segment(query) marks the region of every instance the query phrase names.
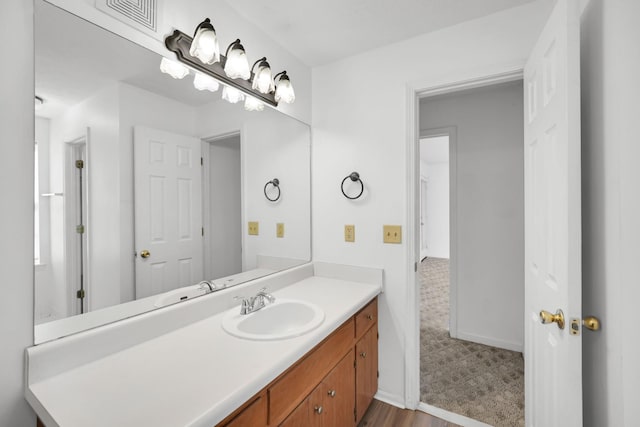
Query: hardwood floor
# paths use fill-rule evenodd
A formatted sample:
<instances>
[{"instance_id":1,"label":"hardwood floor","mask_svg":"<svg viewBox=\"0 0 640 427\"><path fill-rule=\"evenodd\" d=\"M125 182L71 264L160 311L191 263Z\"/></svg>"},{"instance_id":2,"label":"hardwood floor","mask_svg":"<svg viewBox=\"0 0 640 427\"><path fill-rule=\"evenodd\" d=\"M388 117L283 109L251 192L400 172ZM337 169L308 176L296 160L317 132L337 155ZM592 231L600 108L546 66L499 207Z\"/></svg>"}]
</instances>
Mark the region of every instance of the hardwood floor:
<instances>
[{"instance_id":1,"label":"hardwood floor","mask_svg":"<svg viewBox=\"0 0 640 427\"><path fill-rule=\"evenodd\" d=\"M358 427L461 427L456 424L451 423L422 412L404 409L400 409L388 404L378 401L374 399L364 416Z\"/></svg>"}]
</instances>

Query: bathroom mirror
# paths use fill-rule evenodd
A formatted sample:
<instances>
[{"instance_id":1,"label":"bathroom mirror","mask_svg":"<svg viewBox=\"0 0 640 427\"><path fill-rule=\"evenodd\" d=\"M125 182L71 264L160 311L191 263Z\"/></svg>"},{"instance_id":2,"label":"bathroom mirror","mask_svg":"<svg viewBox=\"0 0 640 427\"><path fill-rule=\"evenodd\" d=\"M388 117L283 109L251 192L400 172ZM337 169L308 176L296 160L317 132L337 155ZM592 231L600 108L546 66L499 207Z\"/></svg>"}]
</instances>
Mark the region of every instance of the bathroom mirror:
<instances>
[{"instance_id":1,"label":"bathroom mirror","mask_svg":"<svg viewBox=\"0 0 640 427\"><path fill-rule=\"evenodd\" d=\"M41 0L36 1L35 33L35 215L35 344L163 307L214 291L225 292L231 286L310 261L310 130L307 125L268 107L258 112L245 112L242 103L230 104L220 99L220 92L199 91L193 87L193 73L180 81L160 72L160 56L144 48ZM257 223L253 234L249 233L249 223Z\"/></svg>"}]
</instances>

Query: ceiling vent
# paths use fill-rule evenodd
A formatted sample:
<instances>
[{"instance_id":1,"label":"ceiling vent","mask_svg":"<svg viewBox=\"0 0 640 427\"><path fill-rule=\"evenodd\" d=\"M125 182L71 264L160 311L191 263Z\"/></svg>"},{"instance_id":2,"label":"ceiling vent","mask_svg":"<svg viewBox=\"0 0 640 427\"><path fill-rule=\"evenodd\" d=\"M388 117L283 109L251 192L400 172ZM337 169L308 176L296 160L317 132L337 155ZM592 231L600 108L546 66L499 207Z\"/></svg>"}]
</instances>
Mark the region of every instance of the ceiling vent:
<instances>
[{"instance_id":1,"label":"ceiling vent","mask_svg":"<svg viewBox=\"0 0 640 427\"><path fill-rule=\"evenodd\" d=\"M161 14L161 6L162 0L96 0L96 8L106 13L124 23L157 39L162 40L164 36L158 32L162 28L160 20Z\"/></svg>"}]
</instances>

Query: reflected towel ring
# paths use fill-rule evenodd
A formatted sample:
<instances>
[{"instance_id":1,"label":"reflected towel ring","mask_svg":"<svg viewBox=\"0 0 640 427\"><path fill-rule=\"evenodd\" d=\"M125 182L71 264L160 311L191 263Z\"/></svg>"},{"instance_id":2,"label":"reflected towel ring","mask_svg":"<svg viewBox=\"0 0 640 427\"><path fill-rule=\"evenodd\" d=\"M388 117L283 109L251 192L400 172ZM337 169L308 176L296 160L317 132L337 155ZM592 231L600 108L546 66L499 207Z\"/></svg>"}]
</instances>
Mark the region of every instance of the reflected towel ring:
<instances>
[{"instance_id":1,"label":"reflected towel ring","mask_svg":"<svg viewBox=\"0 0 640 427\"><path fill-rule=\"evenodd\" d=\"M276 177L274 179L266 183L264 187L264 194L267 199L272 202L278 201L281 195L281 191L279 185L279 181ZM273 199L268 196L267 192L267 188L270 184L275 188L279 191L278 192L277 197L273 198Z\"/></svg>"},{"instance_id":2,"label":"reflected towel ring","mask_svg":"<svg viewBox=\"0 0 640 427\"><path fill-rule=\"evenodd\" d=\"M363 193L364 189L364 185L362 181L358 172L352 172L352 173L343 179L341 185L341 190L343 195L347 198L353 200L358 199ZM351 179L351 181L360 183L361 189L358 195L354 197L351 197L346 194L344 190L344 185L347 179Z\"/></svg>"}]
</instances>

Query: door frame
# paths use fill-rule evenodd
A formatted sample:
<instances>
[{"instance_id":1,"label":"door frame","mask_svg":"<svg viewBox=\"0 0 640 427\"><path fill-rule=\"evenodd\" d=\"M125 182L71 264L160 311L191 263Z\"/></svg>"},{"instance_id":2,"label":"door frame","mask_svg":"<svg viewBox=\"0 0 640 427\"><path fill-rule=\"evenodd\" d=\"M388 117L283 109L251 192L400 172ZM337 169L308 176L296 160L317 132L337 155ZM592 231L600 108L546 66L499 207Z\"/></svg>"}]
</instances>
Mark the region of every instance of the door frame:
<instances>
[{"instance_id":1,"label":"door frame","mask_svg":"<svg viewBox=\"0 0 640 427\"><path fill-rule=\"evenodd\" d=\"M406 162L407 225L406 266L407 283L406 304L408 321L405 330L405 407L412 409L421 408L433 413L437 410L439 416L447 421L470 424L471 419L420 403L420 355L418 278L417 269L420 253L419 212L420 206L419 183L419 141L420 137L419 120L419 100L424 97L444 94L523 79L524 61L516 63L504 64L491 69L468 71L458 75L454 74L440 78L406 84L407 117Z\"/></svg>"},{"instance_id":2,"label":"door frame","mask_svg":"<svg viewBox=\"0 0 640 427\"><path fill-rule=\"evenodd\" d=\"M420 176L420 143L421 139L440 136L448 136L449 140L448 144L449 158L448 166L449 170L449 268L449 288L450 292L449 301L449 333L452 338L458 338L457 321L457 303L458 263L457 200L457 126L447 126L420 130L416 147L416 154L418 158L418 176ZM420 99L429 97L434 95L418 95L418 104ZM420 313L419 304L417 316L419 332ZM415 284L417 292L419 284L419 280ZM418 253L419 261L421 261L421 254ZM419 203L419 197L417 201Z\"/></svg>"}]
</instances>

